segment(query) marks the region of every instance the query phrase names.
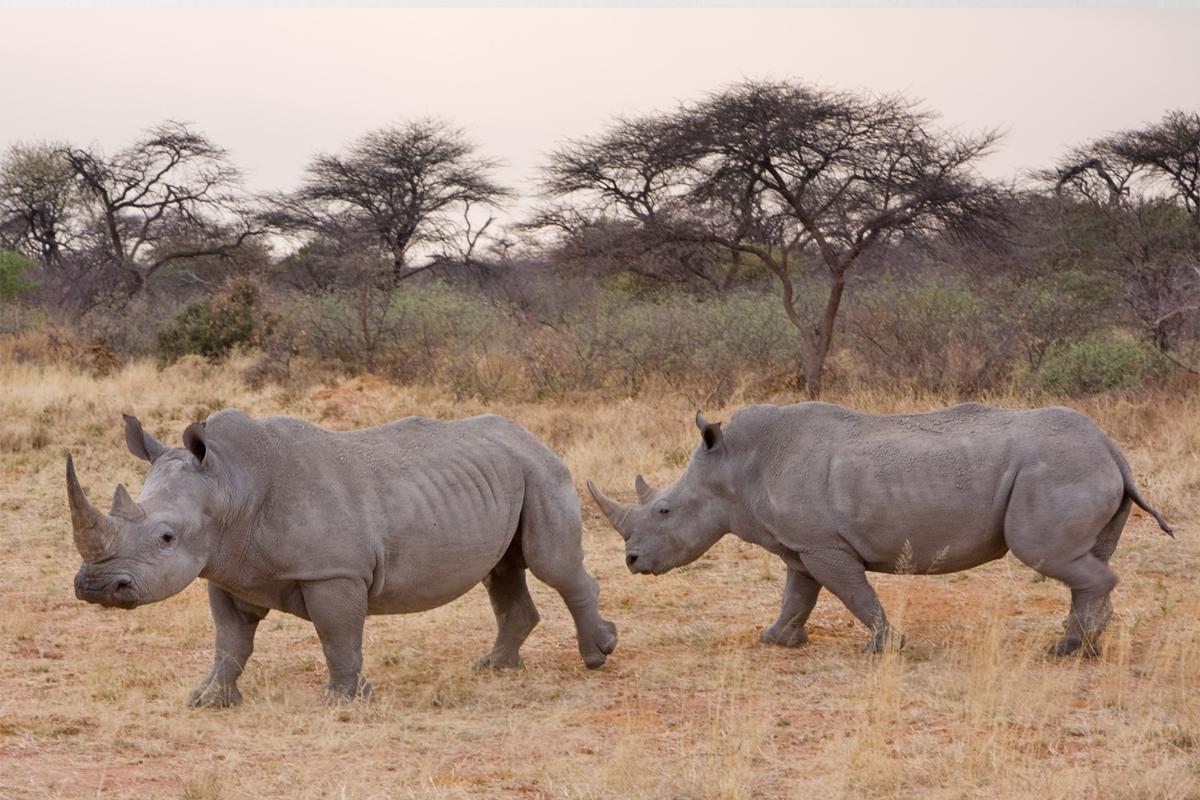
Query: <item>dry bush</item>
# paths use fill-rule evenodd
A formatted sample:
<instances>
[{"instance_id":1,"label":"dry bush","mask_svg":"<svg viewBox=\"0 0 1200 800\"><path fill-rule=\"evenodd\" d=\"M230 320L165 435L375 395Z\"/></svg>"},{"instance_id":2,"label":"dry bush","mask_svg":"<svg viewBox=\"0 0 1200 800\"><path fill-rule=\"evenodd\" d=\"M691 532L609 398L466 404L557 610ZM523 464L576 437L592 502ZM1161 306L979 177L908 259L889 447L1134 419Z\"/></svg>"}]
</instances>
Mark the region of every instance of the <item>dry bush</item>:
<instances>
[{"instance_id":1,"label":"dry bush","mask_svg":"<svg viewBox=\"0 0 1200 800\"><path fill-rule=\"evenodd\" d=\"M0 362L8 362L55 365L73 362L79 358L80 344L77 334L72 329L56 326L45 326L26 330L13 335L0 337Z\"/></svg>"}]
</instances>

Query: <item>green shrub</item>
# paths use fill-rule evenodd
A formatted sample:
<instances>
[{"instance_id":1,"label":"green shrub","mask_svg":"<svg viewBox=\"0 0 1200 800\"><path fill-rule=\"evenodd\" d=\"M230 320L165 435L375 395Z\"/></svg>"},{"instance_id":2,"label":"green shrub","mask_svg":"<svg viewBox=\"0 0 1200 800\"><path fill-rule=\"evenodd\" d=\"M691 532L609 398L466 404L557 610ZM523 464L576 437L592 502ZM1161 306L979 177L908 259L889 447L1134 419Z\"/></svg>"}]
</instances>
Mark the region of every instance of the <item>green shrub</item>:
<instances>
[{"instance_id":1,"label":"green shrub","mask_svg":"<svg viewBox=\"0 0 1200 800\"><path fill-rule=\"evenodd\" d=\"M501 343L519 339L506 329L511 326L499 309L489 304L481 297L441 283L436 283L396 292L392 300L391 309L396 319L396 342L387 370L389 376L402 381L430 378L445 370L452 374L440 376L453 385L459 395L472 395L470 375L475 374L475 364L487 353L494 353ZM488 380L481 380L479 396L492 397L492 392Z\"/></svg>"},{"instance_id":2,"label":"green shrub","mask_svg":"<svg viewBox=\"0 0 1200 800\"><path fill-rule=\"evenodd\" d=\"M97 296L95 305L85 311L78 321L79 332L84 339L99 338L118 355L127 358L160 356L160 335L175 324L175 316L183 310L186 304L167 295L143 293L129 299L123 292L114 291Z\"/></svg>"},{"instance_id":3,"label":"green shrub","mask_svg":"<svg viewBox=\"0 0 1200 800\"><path fill-rule=\"evenodd\" d=\"M850 297L843 322L846 333L845 344L852 348L868 371L867 382L893 384L925 391L944 391L966 395L993 388L1007 377L1015 352L1013 325L1003 317L1005 310L978 293L966 282L951 276L929 276L909 283L885 278Z\"/></svg>"},{"instance_id":4,"label":"green shrub","mask_svg":"<svg viewBox=\"0 0 1200 800\"><path fill-rule=\"evenodd\" d=\"M46 323L45 314L41 311L36 309L14 304L0 303L0 337L8 336L39 328Z\"/></svg>"},{"instance_id":5,"label":"green shrub","mask_svg":"<svg viewBox=\"0 0 1200 800\"><path fill-rule=\"evenodd\" d=\"M13 303L19 300L26 294L38 286L38 282L31 274L36 266L36 262L25 256L12 251L0 249L0 302Z\"/></svg>"},{"instance_id":6,"label":"green shrub","mask_svg":"<svg viewBox=\"0 0 1200 800\"><path fill-rule=\"evenodd\" d=\"M1072 395L1089 394L1141 385L1161 375L1167 367L1167 363L1150 344L1129 338L1107 340L1094 336L1061 345L1048 353L1035 377L1038 386L1045 391L1060 395Z\"/></svg>"},{"instance_id":7,"label":"green shrub","mask_svg":"<svg viewBox=\"0 0 1200 800\"><path fill-rule=\"evenodd\" d=\"M1112 327L1116 316L1114 298L1118 297L1120 289L1112 274L1098 270L1087 270L1067 267L1033 274L1023 281L1011 281L1008 275L981 286L979 290L993 301L994 312L1016 333L1030 370L1037 370L1048 353L1060 345L1092 336Z\"/></svg>"},{"instance_id":8,"label":"green shrub","mask_svg":"<svg viewBox=\"0 0 1200 800\"><path fill-rule=\"evenodd\" d=\"M282 314L281 327L285 336L292 336L305 348L310 349L325 363L342 365L350 372L377 372L382 360L395 345L398 335L398 324L392 305L390 292L376 287L364 286L353 289L333 289L306 295L284 309Z\"/></svg>"},{"instance_id":9,"label":"green shrub","mask_svg":"<svg viewBox=\"0 0 1200 800\"><path fill-rule=\"evenodd\" d=\"M702 300L686 295L673 294L650 299L639 299L615 292L606 293L576 311L565 327L570 333L575 360L561 365L566 373L559 382L577 388L591 388L616 383L635 394L651 376L706 400L720 397L745 378L775 373L793 364L800 347L798 334L788 321L777 298L769 294L748 291Z\"/></svg>"},{"instance_id":10,"label":"green shrub","mask_svg":"<svg viewBox=\"0 0 1200 800\"><path fill-rule=\"evenodd\" d=\"M505 321L499 311L480 298L441 283L418 286L364 286L331 290L306 296L284 310L282 327L297 331L296 342L313 349L319 357L342 365L349 370L379 373L402 382L435 380L450 361L465 362L476 358L502 336ZM466 368L460 363L456 371L463 373Z\"/></svg>"},{"instance_id":11,"label":"green shrub","mask_svg":"<svg viewBox=\"0 0 1200 800\"><path fill-rule=\"evenodd\" d=\"M171 363L187 353L201 355L212 361L217 361L227 356L238 345L259 345L273 327L273 317L259 309L258 289L251 284L239 284L226 294L218 295L189 304L158 337L159 358L166 363Z\"/></svg>"}]
</instances>

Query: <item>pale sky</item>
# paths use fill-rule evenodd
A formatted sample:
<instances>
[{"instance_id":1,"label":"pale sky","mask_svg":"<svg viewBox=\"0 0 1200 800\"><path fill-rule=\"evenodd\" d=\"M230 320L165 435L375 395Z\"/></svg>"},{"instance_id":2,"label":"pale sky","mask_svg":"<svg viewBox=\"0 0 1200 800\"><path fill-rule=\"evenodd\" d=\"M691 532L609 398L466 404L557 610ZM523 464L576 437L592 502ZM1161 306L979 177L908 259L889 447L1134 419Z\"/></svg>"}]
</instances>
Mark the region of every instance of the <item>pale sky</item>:
<instances>
[{"instance_id":1,"label":"pale sky","mask_svg":"<svg viewBox=\"0 0 1200 800\"><path fill-rule=\"evenodd\" d=\"M437 115L464 127L485 153L507 163L501 177L525 193L545 152L566 137L595 133L614 114L665 109L741 78L797 78L837 87L899 90L924 99L949 125L968 130L1000 125L1008 134L985 170L1000 179L1049 164L1068 145L1157 118L1166 108L1200 109L1200 10L1029 10L597 9L141 10L0 11L0 148L19 140L66 140L114 149L165 117L192 122L229 150L255 190L292 188L312 152L335 150L369 128L417 116Z\"/></svg>"}]
</instances>

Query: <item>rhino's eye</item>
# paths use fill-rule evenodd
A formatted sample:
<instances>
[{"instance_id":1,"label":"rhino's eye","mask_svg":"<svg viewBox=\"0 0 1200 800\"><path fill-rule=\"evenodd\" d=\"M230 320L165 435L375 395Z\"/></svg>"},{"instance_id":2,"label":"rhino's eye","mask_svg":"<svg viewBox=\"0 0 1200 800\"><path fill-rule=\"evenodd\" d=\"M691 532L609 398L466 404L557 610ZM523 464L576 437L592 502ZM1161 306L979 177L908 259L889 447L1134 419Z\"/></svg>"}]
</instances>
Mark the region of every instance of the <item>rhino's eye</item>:
<instances>
[{"instance_id":1,"label":"rhino's eye","mask_svg":"<svg viewBox=\"0 0 1200 800\"><path fill-rule=\"evenodd\" d=\"M170 544L174 541L175 537L174 533L170 531L167 531L161 534L160 539L163 544Z\"/></svg>"},{"instance_id":2,"label":"rhino's eye","mask_svg":"<svg viewBox=\"0 0 1200 800\"><path fill-rule=\"evenodd\" d=\"M666 515L670 513L670 509L666 506L658 508L658 513L661 515Z\"/></svg>"}]
</instances>

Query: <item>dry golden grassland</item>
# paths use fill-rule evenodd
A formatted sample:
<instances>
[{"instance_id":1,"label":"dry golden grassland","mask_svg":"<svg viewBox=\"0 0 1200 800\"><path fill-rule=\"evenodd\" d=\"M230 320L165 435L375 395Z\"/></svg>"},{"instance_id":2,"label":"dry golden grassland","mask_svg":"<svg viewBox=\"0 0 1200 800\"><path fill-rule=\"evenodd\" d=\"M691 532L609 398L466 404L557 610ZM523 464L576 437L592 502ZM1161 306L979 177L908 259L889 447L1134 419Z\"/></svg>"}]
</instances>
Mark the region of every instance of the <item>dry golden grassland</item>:
<instances>
[{"instance_id":1,"label":"dry golden grassland","mask_svg":"<svg viewBox=\"0 0 1200 800\"><path fill-rule=\"evenodd\" d=\"M223 406L238 406L255 415L291 413L336 430L364 426L411 414L451 418L490 410L516 418L566 459L580 488L589 477L628 501L636 471L662 484L677 476L695 442L689 401L665 395L635 400L585 397L552 404L456 402L439 390L395 387L369 377L306 388L250 390L226 370L190 360L164 371L136 363L100 380L66 367L0 365L0 797L367 798L395 797L668 798L903 797L1200 798L1200 494L1200 400L1193 391L1105 398L1070 403L1093 418L1125 448L1145 495L1175 523L1180 538L1171 542L1143 515L1133 516L1112 563L1122 579L1103 658L1055 661L1042 653L1061 631L1068 591L1009 558L970 572L938 577L875 576L886 608L909 638L905 651L872 658L859 652L866 633L834 598L823 594L810 623L811 644L793 651L758 644L757 633L776 616L784 570L771 556L729 537L694 565L657 578L629 575L619 539L585 503L587 562L602 584L602 612L618 624L622 642L603 670L586 672L577 656L568 613L549 588L530 580L543 620L524 647L525 670L503 674L477 674L469 664L490 647L495 625L482 587L444 608L419 615L368 619L365 663L377 700L338 708L323 705L324 660L310 624L278 613L267 618L241 685L246 705L224 711L186 709L187 692L209 669L212 630L202 581L167 601L125 613L75 601L71 581L77 567L64 494L63 455L72 450L89 495L104 508L118 480L139 488L144 465L125 452L119 413L133 410L160 439L176 444L185 424ZM946 400L863 394L829 399L872 411L927 410Z\"/></svg>"}]
</instances>

